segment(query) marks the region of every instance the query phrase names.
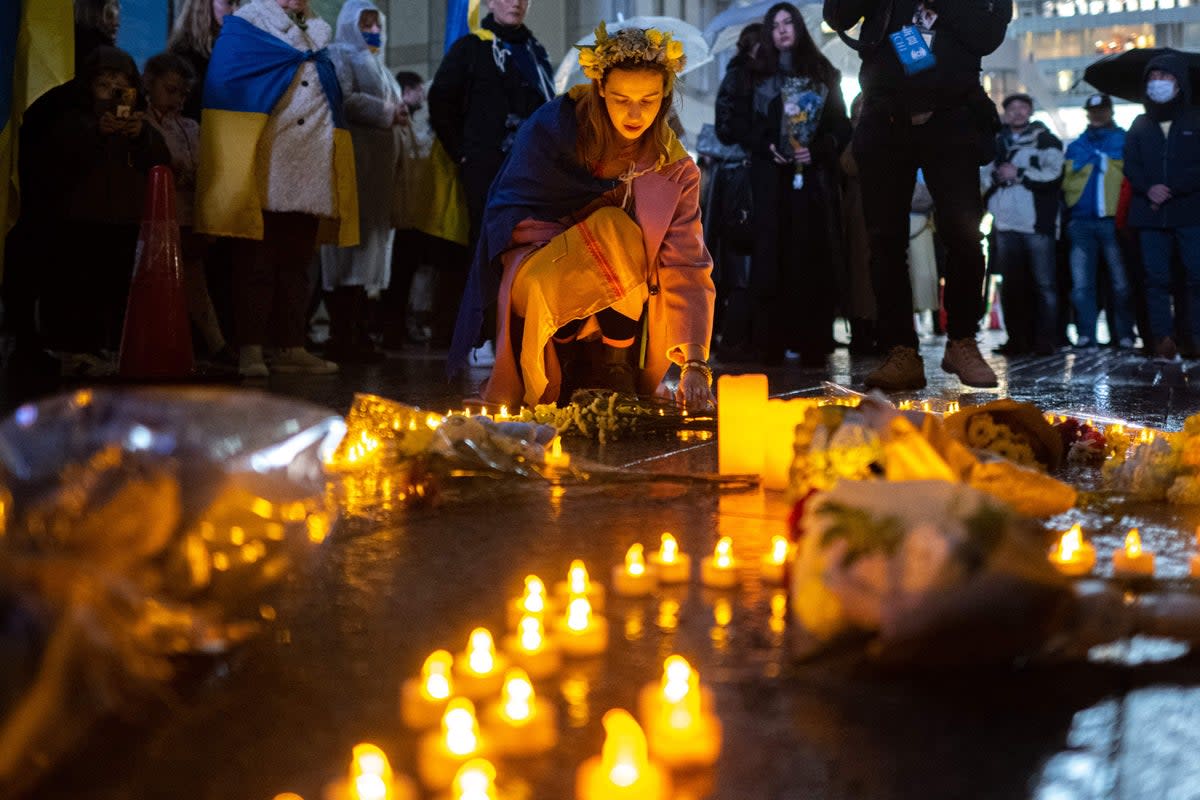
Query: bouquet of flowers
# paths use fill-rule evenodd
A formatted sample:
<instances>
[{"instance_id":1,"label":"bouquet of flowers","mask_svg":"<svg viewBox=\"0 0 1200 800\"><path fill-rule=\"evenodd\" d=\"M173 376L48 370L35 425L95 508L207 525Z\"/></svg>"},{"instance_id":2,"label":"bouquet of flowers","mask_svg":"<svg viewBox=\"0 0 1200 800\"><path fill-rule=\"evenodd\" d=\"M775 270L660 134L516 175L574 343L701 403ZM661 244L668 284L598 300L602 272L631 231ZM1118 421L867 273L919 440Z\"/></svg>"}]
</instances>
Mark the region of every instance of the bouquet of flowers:
<instances>
[{"instance_id":1,"label":"bouquet of flowers","mask_svg":"<svg viewBox=\"0 0 1200 800\"><path fill-rule=\"evenodd\" d=\"M1147 596L1128 603L1121 588L1086 582L1072 584L1048 563L1040 529L1010 507L968 486L937 481L895 482L884 493L868 482L844 481L808 500L799 522L801 537L792 573L791 598L793 617L810 637L796 640L802 654L810 654L851 633L868 638L867 652L878 661L904 665L1006 662L1029 657L1060 659L1085 657L1089 648L1140 633L1200 642L1200 598L1189 595Z\"/></svg>"},{"instance_id":2,"label":"bouquet of flowers","mask_svg":"<svg viewBox=\"0 0 1200 800\"><path fill-rule=\"evenodd\" d=\"M827 98L828 87L801 76L785 76L781 82L782 122L780 153L793 154L802 147L808 147L816 133ZM796 163L792 189L799 190L804 186L804 164Z\"/></svg>"},{"instance_id":3,"label":"bouquet of flowers","mask_svg":"<svg viewBox=\"0 0 1200 800\"><path fill-rule=\"evenodd\" d=\"M334 517L326 498L323 461L345 431L341 418L317 407L261 393L189 389L82 391L21 407L0 429L0 622L0 796L17 794L86 736L99 720L166 693L179 658L221 652L255 634L267 621L274 587L306 564L329 533Z\"/></svg>"},{"instance_id":4,"label":"bouquet of flowers","mask_svg":"<svg viewBox=\"0 0 1200 800\"><path fill-rule=\"evenodd\" d=\"M1056 469L1062 462L1064 449L1062 439L1048 423L1041 410L1031 404L1005 399L1001 399L983 405L966 408L946 418L947 431L972 449L988 451L1021 465L1049 471Z\"/></svg>"}]
</instances>

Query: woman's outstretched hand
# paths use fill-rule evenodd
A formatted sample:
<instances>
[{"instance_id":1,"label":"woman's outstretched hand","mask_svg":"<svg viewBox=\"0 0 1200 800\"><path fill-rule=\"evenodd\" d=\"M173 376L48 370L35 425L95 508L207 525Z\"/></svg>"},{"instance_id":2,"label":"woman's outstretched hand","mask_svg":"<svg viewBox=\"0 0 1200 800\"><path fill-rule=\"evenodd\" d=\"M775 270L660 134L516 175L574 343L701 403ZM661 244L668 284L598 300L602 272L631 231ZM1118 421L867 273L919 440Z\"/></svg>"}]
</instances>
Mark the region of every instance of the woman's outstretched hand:
<instances>
[{"instance_id":1,"label":"woman's outstretched hand","mask_svg":"<svg viewBox=\"0 0 1200 800\"><path fill-rule=\"evenodd\" d=\"M698 370L691 369L684 372L680 380L675 393L676 402L681 405L689 412L697 412L709 410L714 407L715 403L711 388L704 373Z\"/></svg>"}]
</instances>

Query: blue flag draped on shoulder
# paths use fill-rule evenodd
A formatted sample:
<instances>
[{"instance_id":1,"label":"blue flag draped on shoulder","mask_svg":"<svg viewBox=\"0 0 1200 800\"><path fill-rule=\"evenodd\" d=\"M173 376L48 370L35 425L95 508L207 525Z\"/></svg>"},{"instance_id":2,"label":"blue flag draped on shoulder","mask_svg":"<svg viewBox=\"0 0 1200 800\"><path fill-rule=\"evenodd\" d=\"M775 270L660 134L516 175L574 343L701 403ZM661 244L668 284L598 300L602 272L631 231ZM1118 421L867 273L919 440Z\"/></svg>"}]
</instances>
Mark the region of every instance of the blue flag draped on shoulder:
<instances>
[{"instance_id":1,"label":"blue flag draped on shoulder","mask_svg":"<svg viewBox=\"0 0 1200 800\"><path fill-rule=\"evenodd\" d=\"M448 51L453 44L461 38L478 29L480 24L480 0L448 0L447 15L445 34L444 51Z\"/></svg>"},{"instance_id":2,"label":"blue flag draped on shoulder","mask_svg":"<svg viewBox=\"0 0 1200 800\"><path fill-rule=\"evenodd\" d=\"M46 91L73 78L74 47L73 6L64 0L0 0L0 181L0 243L4 238L19 212L19 197L17 177L17 155L18 131L24 111ZM0 246L0 275L3 270L3 248Z\"/></svg>"},{"instance_id":3,"label":"blue flag draped on shoulder","mask_svg":"<svg viewBox=\"0 0 1200 800\"><path fill-rule=\"evenodd\" d=\"M258 239L263 238L262 198L255 161L259 142L270 116L294 80L297 70L307 61L313 62L332 112L334 124L334 163L336 237L323 225L323 239L346 247L359 242L357 194L353 149L343 112L343 98L334 67L326 51L301 51L239 17L228 16L215 43L204 89L195 230L213 235Z\"/></svg>"}]
</instances>

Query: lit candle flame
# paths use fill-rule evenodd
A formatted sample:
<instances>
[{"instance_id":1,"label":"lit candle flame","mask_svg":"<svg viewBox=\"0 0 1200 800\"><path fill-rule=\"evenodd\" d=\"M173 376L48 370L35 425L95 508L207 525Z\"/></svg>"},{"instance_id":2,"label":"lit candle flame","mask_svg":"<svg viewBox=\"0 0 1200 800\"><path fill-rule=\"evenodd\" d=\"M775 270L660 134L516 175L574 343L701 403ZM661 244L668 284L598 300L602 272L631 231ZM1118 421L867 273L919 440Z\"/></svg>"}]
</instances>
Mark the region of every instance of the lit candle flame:
<instances>
[{"instance_id":1,"label":"lit candle flame","mask_svg":"<svg viewBox=\"0 0 1200 800\"><path fill-rule=\"evenodd\" d=\"M441 701L448 699L452 693L451 672L453 661L453 655L445 650L437 650L429 655L422 666L422 691L429 700Z\"/></svg>"},{"instance_id":2,"label":"lit candle flame","mask_svg":"<svg viewBox=\"0 0 1200 800\"><path fill-rule=\"evenodd\" d=\"M770 558L771 563L778 565L784 564L787 558L789 547L788 541L785 536L778 535L772 536L772 544Z\"/></svg>"},{"instance_id":3,"label":"lit candle flame","mask_svg":"<svg viewBox=\"0 0 1200 800\"><path fill-rule=\"evenodd\" d=\"M523 610L528 614L543 614L546 606L545 595L545 586L543 581L535 575L530 575L525 578L522 605Z\"/></svg>"},{"instance_id":4,"label":"lit candle flame","mask_svg":"<svg viewBox=\"0 0 1200 800\"><path fill-rule=\"evenodd\" d=\"M1076 523L1066 532L1061 537L1058 548L1057 559L1064 562L1075 560L1082 547L1082 532L1080 524Z\"/></svg>"},{"instance_id":5,"label":"lit candle flame","mask_svg":"<svg viewBox=\"0 0 1200 800\"><path fill-rule=\"evenodd\" d=\"M1124 547L1127 557L1136 558L1142 554L1142 547L1140 535L1138 528L1131 528L1125 538Z\"/></svg>"},{"instance_id":6,"label":"lit candle flame","mask_svg":"<svg viewBox=\"0 0 1200 800\"><path fill-rule=\"evenodd\" d=\"M498 415L500 419L506 419L509 417L508 408L506 405L502 405Z\"/></svg>"},{"instance_id":7,"label":"lit candle flame","mask_svg":"<svg viewBox=\"0 0 1200 800\"><path fill-rule=\"evenodd\" d=\"M444 420L436 414L431 413L426 416L426 426L431 429L435 430L440 427Z\"/></svg>"},{"instance_id":8,"label":"lit candle flame","mask_svg":"<svg viewBox=\"0 0 1200 800\"><path fill-rule=\"evenodd\" d=\"M660 561L665 564L670 564L676 561L678 553L678 545L674 536L669 533L663 533L661 539L661 543L659 555Z\"/></svg>"},{"instance_id":9,"label":"lit candle flame","mask_svg":"<svg viewBox=\"0 0 1200 800\"><path fill-rule=\"evenodd\" d=\"M350 770L350 782L351 796L353 800L383 800L387 797L393 778L392 768L385 754L378 746L368 743L354 745Z\"/></svg>"},{"instance_id":10,"label":"lit candle flame","mask_svg":"<svg viewBox=\"0 0 1200 800\"><path fill-rule=\"evenodd\" d=\"M676 703L681 701L690 689L693 671L686 659L678 655L672 655L664 661L663 682L663 695L669 702Z\"/></svg>"},{"instance_id":11,"label":"lit candle flame","mask_svg":"<svg viewBox=\"0 0 1200 800\"><path fill-rule=\"evenodd\" d=\"M495 654L494 641L490 632L484 628L476 628L470 635L469 643L468 666L473 673L480 675L490 674L495 669Z\"/></svg>"},{"instance_id":12,"label":"lit candle flame","mask_svg":"<svg viewBox=\"0 0 1200 800\"><path fill-rule=\"evenodd\" d=\"M721 537L717 543L714 552L714 565L719 569L730 569L733 563L732 552L732 539L729 537Z\"/></svg>"},{"instance_id":13,"label":"lit candle flame","mask_svg":"<svg viewBox=\"0 0 1200 800\"><path fill-rule=\"evenodd\" d=\"M442 720L445 744L450 753L462 757L474 754L478 748L478 725L473 704L467 698L454 698L449 704Z\"/></svg>"},{"instance_id":14,"label":"lit candle flame","mask_svg":"<svg viewBox=\"0 0 1200 800\"><path fill-rule=\"evenodd\" d=\"M455 776L453 788L454 792L453 796L454 800L492 800L496 774L496 770L493 764L485 759L472 759L463 765Z\"/></svg>"},{"instance_id":15,"label":"lit candle flame","mask_svg":"<svg viewBox=\"0 0 1200 800\"><path fill-rule=\"evenodd\" d=\"M574 595L585 595L589 592L590 586L589 576L586 568L584 564L581 560L573 560L569 568L567 584L569 594Z\"/></svg>"},{"instance_id":16,"label":"lit candle flame","mask_svg":"<svg viewBox=\"0 0 1200 800\"><path fill-rule=\"evenodd\" d=\"M625 562L626 570L629 575L637 577L645 574L646 569L643 544L635 543L628 550L625 557Z\"/></svg>"},{"instance_id":17,"label":"lit candle flame","mask_svg":"<svg viewBox=\"0 0 1200 800\"><path fill-rule=\"evenodd\" d=\"M592 608L586 596L577 596L571 600L568 607L567 622L568 629L575 633L584 633L591 625Z\"/></svg>"},{"instance_id":18,"label":"lit candle flame","mask_svg":"<svg viewBox=\"0 0 1200 800\"><path fill-rule=\"evenodd\" d=\"M388 785L381 776L374 774L362 774L354 777L350 800L386 800L388 793Z\"/></svg>"},{"instance_id":19,"label":"lit candle flame","mask_svg":"<svg viewBox=\"0 0 1200 800\"><path fill-rule=\"evenodd\" d=\"M544 645L544 627L540 618L533 615L527 615L522 617L519 623L519 638L521 649L527 653L532 654L540 652Z\"/></svg>"},{"instance_id":20,"label":"lit candle flame","mask_svg":"<svg viewBox=\"0 0 1200 800\"><path fill-rule=\"evenodd\" d=\"M621 709L612 709L605 714L602 721L605 732L605 740L602 748L601 759L602 770L615 786L628 787L636 783L648 764L647 742L643 731L636 721L628 712Z\"/></svg>"},{"instance_id":21,"label":"lit candle flame","mask_svg":"<svg viewBox=\"0 0 1200 800\"><path fill-rule=\"evenodd\" d=\"M518 668L512 668L506 675L501 700L505 718L512 723L526 723L532 718L534 711L534 689L526 672Z\"/></svg>"}]
</instances>

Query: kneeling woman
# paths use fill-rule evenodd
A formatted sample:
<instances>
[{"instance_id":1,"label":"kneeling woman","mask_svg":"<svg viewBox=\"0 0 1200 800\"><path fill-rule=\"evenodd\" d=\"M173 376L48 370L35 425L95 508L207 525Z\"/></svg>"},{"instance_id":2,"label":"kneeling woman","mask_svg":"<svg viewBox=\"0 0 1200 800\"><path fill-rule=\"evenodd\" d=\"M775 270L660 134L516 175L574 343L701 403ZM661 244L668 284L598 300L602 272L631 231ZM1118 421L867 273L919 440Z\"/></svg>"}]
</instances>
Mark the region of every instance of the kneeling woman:
<instances>
[{"instance_id":1,"label":"kneeling woman","mask_svg":"<svg viewBox=\"0 0 1200 800\"><path fill-rule=\"evenodd\" d=\"M665 393L663 380L672 361L682 368L675 399L693 409L711 404L711 375L707 363L715 293L710 275L712 260L703 243L698 202L700 173L668 125L675 76L685 63L681 45L656 30L625 29L609 37L601 26L595 46L581 49L580 61L590 81L540 108L520 129L510 155L493 184L450 355L450 374L458 373L479 336L486 306L497 302L496 364L482 396L489 403L517 406L568 400L573 388L596 386L640 393ZM597 357L589 373L583 366L588 352Z\"/></svg>"}]
</instances>

